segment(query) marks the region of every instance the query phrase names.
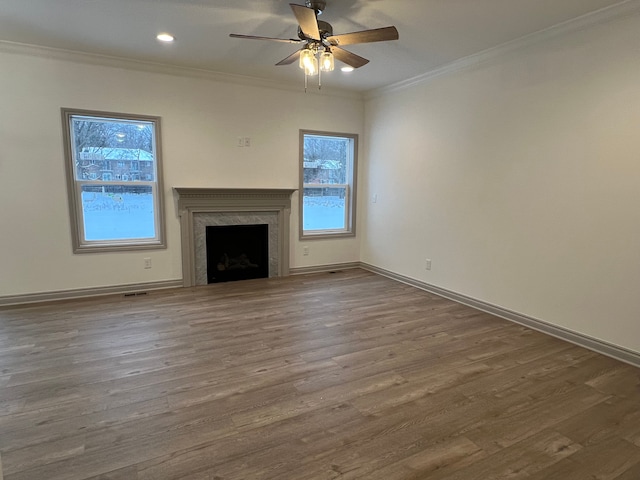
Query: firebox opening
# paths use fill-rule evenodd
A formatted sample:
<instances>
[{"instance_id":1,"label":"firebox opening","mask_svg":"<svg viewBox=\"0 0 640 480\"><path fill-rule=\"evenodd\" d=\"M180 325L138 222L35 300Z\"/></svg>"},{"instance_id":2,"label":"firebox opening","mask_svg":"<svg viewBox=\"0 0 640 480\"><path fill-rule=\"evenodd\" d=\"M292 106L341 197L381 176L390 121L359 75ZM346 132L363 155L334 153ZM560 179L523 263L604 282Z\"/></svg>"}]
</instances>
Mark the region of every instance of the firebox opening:
<instances>
[{"instance_id":1,"label":"firebox opening","mask_svg":"<svg viewBox=\"0 0 640 480\"><path fill-rule=\"evenodd\" d=\"M207 277L208 283L215 283L260 278L267 278L269 275L268 224L257 224L255 225L241 225L207 226L206 233Z\"/></svg>"}]
</instances>

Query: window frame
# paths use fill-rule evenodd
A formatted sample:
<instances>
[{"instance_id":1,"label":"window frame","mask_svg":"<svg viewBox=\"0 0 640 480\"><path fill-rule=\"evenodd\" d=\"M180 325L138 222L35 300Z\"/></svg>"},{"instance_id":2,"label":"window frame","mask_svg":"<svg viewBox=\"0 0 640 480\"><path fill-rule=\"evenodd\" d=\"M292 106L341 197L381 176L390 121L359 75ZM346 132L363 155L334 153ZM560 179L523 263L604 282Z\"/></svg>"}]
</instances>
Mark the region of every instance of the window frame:
<instances>
[{"instance_id":1,"label":"window frame","mask_svg":"<svg viewBox=\"0 0 640 480\"><path fill-rule=\"evenodd\" d=\"M359 134L301 129L299 133L299 240L320 239L354 237L356 233L356 217L358 146ZM307 135L311 136L330 137L349 139L352 143L352 151L348 163L347 180L345 184L304 184L304 140ZM326 188L328 187L345 188L345 229L304 230L304 188Z\"/></svg>"},{"instance_id":2,"label":"window frame","mask_svg":"<svg viewBox=\"0 0 640 480\"><path fill-rule=\"evenodd\" d=\"M65 165L70 216L72 244L74 253L87 253L158 249L166 248L166 241L162 160L161 141L161 120L159 116L143 115L68 108L61 108ZM82 117L129 122L145 122L153 124L153 136L154 160L156 164L156 178L152 181L136 181L134 186L149 186L153 195L154 209L154 223L156 235L154 238L144 238L105 240L86 240L84 233L84 221L81 192L84 185L109 185L120 184L124 181L115 177L119 176L114 174L111 181L105 181L100 178L94 180L77 179L74 166L75 155L72 143L73 136L71 124L74 117Z\"/></svg>"}]
</instances>

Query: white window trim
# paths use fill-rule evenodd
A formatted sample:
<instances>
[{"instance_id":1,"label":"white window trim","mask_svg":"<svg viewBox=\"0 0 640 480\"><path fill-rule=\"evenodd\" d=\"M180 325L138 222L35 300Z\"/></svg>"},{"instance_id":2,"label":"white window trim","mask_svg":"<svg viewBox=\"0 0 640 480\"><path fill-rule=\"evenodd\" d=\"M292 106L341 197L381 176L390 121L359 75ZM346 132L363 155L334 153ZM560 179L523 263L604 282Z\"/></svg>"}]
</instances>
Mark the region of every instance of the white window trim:
<instances>
[{"instance_id":1,"label":"white window trim","mask_svg":"<svg viewBox=\"0 0 640 480\"><path fill-rule=\"evenodd\" d=\"M163 180L162 165L160 117L66 108L62 108L63 137L71 226L72 245L74 253L114 252L119 251L154 249L166 248L166 238L164 218ZM156 181L152 182L146 181L135 182L135 186L151 186L154 200L154 219L157 234L155 238L98 241L90 241L84 240L84 222L81 201L82 187L86 185L118 185L122 183L115 180L107 181L83 179L78 181L75 177L71 126L72 116L83 116L119 120L151 122L154 126L154 150L156 165Z\"/></svg>"},{"instance_id":2,"label":"white window trim","mask_svg":"<svg viewBox=\"0 0 640 480\"><path fill-rule=\"evenodd\" d=\"M299 239L321 239L345 237L352 237L356 235L356 195L358 152L358 134L354 134L311 130L300 130L299 139L299 214ZM347 180L351 179L351 183L343 184L304 184L304 139L305 135L310 135L332 137L347 138L352 139L353 145L352 157L350 163L350 172L347 172ZM304 230L303 214L304 188L328 188L332 187L339 188L346 188L345 197L345 229Z\"/></svg>"}]
</instances>

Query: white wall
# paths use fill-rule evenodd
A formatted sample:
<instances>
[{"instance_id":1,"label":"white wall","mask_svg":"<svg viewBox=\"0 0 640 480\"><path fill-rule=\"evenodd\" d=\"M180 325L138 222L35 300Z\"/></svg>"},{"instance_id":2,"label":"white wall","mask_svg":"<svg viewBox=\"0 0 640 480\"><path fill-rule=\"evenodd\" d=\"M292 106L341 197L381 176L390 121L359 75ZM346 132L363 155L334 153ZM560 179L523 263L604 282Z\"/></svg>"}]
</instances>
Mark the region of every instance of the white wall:
<instances>
[{"instance_id":1,"label":"white wall","mask_svg":"<svg viewBox=\"0 0 640 480\"><path fill-rule=\"evenodd\" d=\"M16 295L181 279L180 229L173 187L240 187L299 188L298 129L326 130L361 134L363 129L363 101L357 97L304 94L301 80L299 92L250 86L190 77L153 73L5 52L0 54L1 73L0 78L0 281L0 296ZM72 254L64 165L60 107L156 115L162 117L162 137L168 249L155 251L100 254ZM358 261L359 257L359 239L310 242L310 255L303 257L298 238L298 198L293 196L291 217L291 267ZM237 136L251 137L251 148L237 148ZM151 256L153 268L145 271L142 259Z\"/></svg>"},{"instance_id":2,"label":"white wall","mask_svg":"<svg viewBox=\"0 0 640 480\"><path fill-rule=\"evenodd\" d=\"M541 42L479 66L367 100L365 107L367 163L363 164L362 201L361 261L640 352L640 18L635 15ZM425 258L432 258L432 271L425 271Z\"/></svg>"}]
</instances>

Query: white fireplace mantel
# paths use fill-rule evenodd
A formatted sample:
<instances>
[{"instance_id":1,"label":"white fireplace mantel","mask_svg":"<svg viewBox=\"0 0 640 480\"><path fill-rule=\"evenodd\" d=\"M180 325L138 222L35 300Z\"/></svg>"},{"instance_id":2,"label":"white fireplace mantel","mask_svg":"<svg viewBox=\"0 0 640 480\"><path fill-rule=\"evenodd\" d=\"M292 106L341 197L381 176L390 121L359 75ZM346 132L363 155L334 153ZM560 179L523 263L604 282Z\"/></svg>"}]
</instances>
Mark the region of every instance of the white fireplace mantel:
<instances>
[{"instance_id":1,"label":"white fireplace mantel","mask_svg":"<svg viewBox=\"0 0 640 480\"><path fill-rule=\"evenodd\" d=\"M274 260L268 276L287 276L289 272L289 257L291 196L296 189L235 188L231 189L211 188L193 188L173 187L178 195L178 205L181 227L183 282L185 287L203 284L202 275L202 261L195 262L203 255L201 242L197 240L198 235L196 231L206 219L215 219L215 225L233 225L252 218L264 218L270 229L270 257ZM271 244L276 245L275 252L271 251Z\"/></svg>"}]
</instances>

